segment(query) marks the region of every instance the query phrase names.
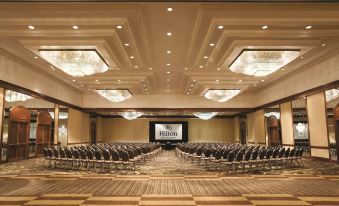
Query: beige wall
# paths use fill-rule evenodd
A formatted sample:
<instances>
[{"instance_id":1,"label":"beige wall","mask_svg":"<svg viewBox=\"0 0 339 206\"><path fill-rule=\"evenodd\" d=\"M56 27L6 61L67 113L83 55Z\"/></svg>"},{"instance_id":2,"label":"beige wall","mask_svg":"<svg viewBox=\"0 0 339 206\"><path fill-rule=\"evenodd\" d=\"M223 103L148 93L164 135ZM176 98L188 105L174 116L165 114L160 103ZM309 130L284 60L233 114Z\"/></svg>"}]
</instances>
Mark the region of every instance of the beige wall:
<instances>
[{"instance_id":1,"label":"beige wall","mask_svg":"<svg viewBox=\"0 0 339 206\"><path fill-rule=\"evenodd\" d=\"M103 118L103 139L105 142L124 141L138 141L142 142L149 141L149 121L188 121L188 127L189 141L192 142L202 141L225 142L233 142L233 119L214 119L210 120L188 119L143 119L129 120L123 119Z\"/></svg>"},{"instance_id":2,"label":"beige wall","mask_svg":"<svg viewBox=\"0 0 339 206\"><path fill-rule=\"evenodd\" d=\"M251 113L247 114L247 118L248 136L248 140L247 140L249 144L266 144L266 138L265 125L265 121L264 110L258 110L258 111Z\"/></svg>"},{"instance_id":3,"label":"beige wall","mask_svg":"<svg viewBox=\"0 0 339 206\"><path fill-rule=\"evenodd\" d=\"M233 120L233 125L234 137L234 141L236 142L240 142L240 137L239 130L240 132L239 123L239 118L237 117L236 116Z\"/></svg>"},{"instance_id":4,"label":"beige wall","mask_svg":"<svg viewBox=\"0 0 339 206\"><path fill-rule=\"evenodd\" d=\"M101 117L97 118L96 119L97 126L96 130L97 128L96 132L97 142L99 142L103 141L103 118L99 118Z\"/></svg>"},{"instance_id":5,"label":"beige wall","mask_svg":"<svg viewBox=\"0 0 339 206\"><path fill-rule=\"evenodd\" d=\"M290 145L288 146L294 145L294 141L293 124L293 119L292 106L291 102L287 102L280 105L281 121L282 142L283 145Z\"/></svg>"},{"instance_id":6,"label":"beige wall","mask_svg":"<svg viewBox=\"0 0 339 206\"><path fill-rule=\"evenodd\" d=\"M311 156L329 158L328 139L327 121L326 116L326 110L325 97L323 92L322 92L307 97L307 108L309 127L309 131L311 150ZM322 148L311 148L313 147L324 147Z\"/></svg>"},{"instance_id":7,"label":"beige wall","mask_svg":"<svg viewBox=\"0 0 339 206\"><path fill-rule=\"evenodd\" d=\"M2 136L3 123L4 115L4 89L2 88L0 88L0 139Z\"/></svg>"},{"instance_id":8,"label":"beige wall","mask_svg":"<svg viewBox=\"0 0 339 206\"><path fill-rule=\"evenodd\" d=\"M90 121L89 118L89 114L76 110L72 109L69 109L68 124L68 144L85 144L89 143L89 133L90 133L89 129L89 125Z\"/></svg>"}]
</instances>

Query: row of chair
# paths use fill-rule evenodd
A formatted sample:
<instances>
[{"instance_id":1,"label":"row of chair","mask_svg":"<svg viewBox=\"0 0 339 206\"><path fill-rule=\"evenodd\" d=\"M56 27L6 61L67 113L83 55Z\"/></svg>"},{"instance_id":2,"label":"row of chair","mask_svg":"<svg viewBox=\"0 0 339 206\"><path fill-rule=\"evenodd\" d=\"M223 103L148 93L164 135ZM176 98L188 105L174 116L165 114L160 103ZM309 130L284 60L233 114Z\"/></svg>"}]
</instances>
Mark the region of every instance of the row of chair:
<instances>
[{"instance_id":1,"label":"row of chair","mask_svg":"<svg viewBox=\"0 0 339 206\"><path fill-rule=\"evenodd\" d=\"M56 147L44 148L43 151L45 161L43 165L49 167L71 169L82 169L98 171L98 166L101 172L107 171L111 172L113 165L114 169L127 170L136 170L140 164L145 163L157 154L161 152L161 148L159 144L151 143L112 143L110 144L106 143L104 144L86 146L62 147Z\"/></svg>"},{"instance_id":2,"label":"row of chair","mask_svg":"<svg viewBox=\"0 0 339 206\"><path fill-rule=\"evenodd\" d=\"M249 146L238 144L207 143L182 143L176 146L176 152L179 157L192 162L197 162L199 166L202 161L207 170L213 169L218 170L226 170L227 174L232 168L235 174L240 167L243 172L250 171L254 169L259 170L284 168L285 167L303 166L302 158L304 149L300 147L288 148L278 146L272 147Z\"/></svg>"}]
</instances>

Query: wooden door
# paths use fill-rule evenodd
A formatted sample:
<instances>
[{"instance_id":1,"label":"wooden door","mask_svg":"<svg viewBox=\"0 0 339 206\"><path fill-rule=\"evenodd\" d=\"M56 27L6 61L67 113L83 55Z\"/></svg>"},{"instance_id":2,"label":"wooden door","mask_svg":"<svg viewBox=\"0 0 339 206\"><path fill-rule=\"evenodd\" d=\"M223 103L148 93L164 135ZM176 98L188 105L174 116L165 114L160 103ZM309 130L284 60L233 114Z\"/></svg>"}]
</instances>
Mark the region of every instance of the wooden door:
<instances>
[{"instance_id":1,"label":"wooden door","mask_svg":"<svg viewBox=\"0 0 339 206\"><path fill-rule=\"evenodd\" d=\"M246 129L247 130L246 126L246 122L245 121L241 121L240 124L240 143L242 144L246 144L246 137L247 133Z\"/></svg>"},{"instance_id":2,"label":"wooden door","mask_svg":"<svg viewBox=\"0 0 339 206\"><path fill-rule=\"evenodd\" d=\"M336 142L336 149L337 159L337 163L339 163L339 104L336 104L338 105L334 108L333 115L334 113L334 118L333 118L335 122L334 122Z\"/></svg>"},{"instance_id":3,"label":"wooden door","mask_svg":"<svg viewBox=\"0 0 339 206\"><path fill-rule=\"evenodd\" d=\"M270 116L269 118L268 116L267 122L268 140L268 144L271 146L280 145L279 125L278 120L275 116Z\"/></svg>"},{"instance_id":4,"label":"wooden door","mask_svg":"<svg viewBox=\"0 0 339 206\"><path fill-rule=\"evenodd\" d=\"M91 135L91 144L96 144L96 120L92 120L94 121L91 121L91 129L90 127Z\"/></svg>"},{"instance_id":5,"label":"wooden door","mask_svg":"<svg viewBox=\"0 0 339 206\"><path fill-rule=\"evenodd\" d=\"M27 159L28 157L29 136L30 122L30 112L25 108L21 106L15 106L10 109L9 120L8 140L7 149L7 160L9 161L13 161L23 159Z\"/></svg>"},{"instance_id":6,"label":"wooden door","mask_svg":"<svg viewBox=\"0 0 339 206\"><path fill-rule=\"evenodd\" d=\"M50 146L51 136L52 119L50 115L47 111L40 111L37 116L37 123L36 142L36 156L41 156L43 148L48 147Z\"/></svg>"}]
</instances>

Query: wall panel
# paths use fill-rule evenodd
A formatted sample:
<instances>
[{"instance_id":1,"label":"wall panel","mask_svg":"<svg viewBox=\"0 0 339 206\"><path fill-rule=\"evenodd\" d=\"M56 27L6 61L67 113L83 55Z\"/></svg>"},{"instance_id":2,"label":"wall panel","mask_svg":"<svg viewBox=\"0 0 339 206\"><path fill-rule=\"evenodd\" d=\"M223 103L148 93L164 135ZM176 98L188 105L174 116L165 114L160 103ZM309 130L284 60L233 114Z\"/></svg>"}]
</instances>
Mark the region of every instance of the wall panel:
<instances>
[{"instance_id":1,"label":"wall panel","mask_svg":"<svg viewBox=\"0 0 339 206\"><path fill-rule=\"evenodd\" d=\"M291 102L287 102L285 103L280 105L281 117L281 124L282 140L282 144L288 146L294 145L293 123L293 119L292 106Z\"/></svg>"},{"instance_id":2,"label":"wall panel","mask_svg":"<svg viewBox=\"0 0 339 206\"><path fill-rule=\"evenodd\" d=\"M73 109L69 109L68 124L68 144L85 144L89 143L89 118L89 114Z\"/></svg>"}]
</instances>

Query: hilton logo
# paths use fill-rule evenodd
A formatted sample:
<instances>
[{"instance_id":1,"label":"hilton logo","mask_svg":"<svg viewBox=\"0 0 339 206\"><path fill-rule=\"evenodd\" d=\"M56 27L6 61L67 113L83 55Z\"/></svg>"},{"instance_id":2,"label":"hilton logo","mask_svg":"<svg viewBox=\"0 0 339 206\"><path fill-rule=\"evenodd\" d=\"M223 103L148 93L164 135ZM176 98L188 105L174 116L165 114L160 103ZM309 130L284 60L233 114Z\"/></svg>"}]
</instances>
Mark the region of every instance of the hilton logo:
<instances>
[{"instance_id":1,"label":"hilton logo","mask_svg":"<svg viewBox=\"0 0 339 206\"><path fill-rule=\"evenodd\" d=\"M173 129L171 125L165 125L165 129L167 130L163 131L158 132L160 133L160 136L170 137L174 137L178 136L177 132L172 131L168 131L168 130L172 130Z\"/></svg>"}]
</instances>

